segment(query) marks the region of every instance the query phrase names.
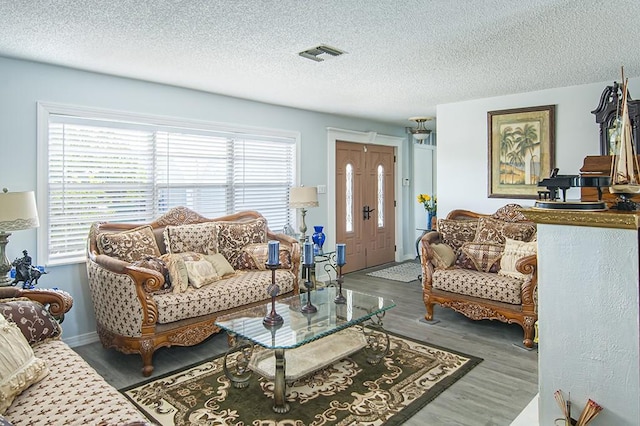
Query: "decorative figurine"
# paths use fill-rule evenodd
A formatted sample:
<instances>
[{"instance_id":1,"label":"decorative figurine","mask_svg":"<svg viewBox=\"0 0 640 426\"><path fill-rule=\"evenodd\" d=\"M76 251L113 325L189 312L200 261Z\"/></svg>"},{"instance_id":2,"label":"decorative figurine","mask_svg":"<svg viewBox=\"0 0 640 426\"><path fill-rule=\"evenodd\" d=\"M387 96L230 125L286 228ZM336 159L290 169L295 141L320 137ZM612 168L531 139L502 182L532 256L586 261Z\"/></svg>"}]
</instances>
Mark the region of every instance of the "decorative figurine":
<instances>
[{"instance_id":1,"label":"decorative figurine","mask_svg":"<svg viewBox=\"0 0 640 426\"><path fill-rule=\"evenodd\" d=\"M23 258L17 258L12 262L12 266L15 267L15 277L11 284L14 285L22 281L23 282L22 289L31 289L36 286L41 275L48 273L43 271L32 265L32 259L28 254L27 250L23 250Z\"/></svg>"}]
</instances>

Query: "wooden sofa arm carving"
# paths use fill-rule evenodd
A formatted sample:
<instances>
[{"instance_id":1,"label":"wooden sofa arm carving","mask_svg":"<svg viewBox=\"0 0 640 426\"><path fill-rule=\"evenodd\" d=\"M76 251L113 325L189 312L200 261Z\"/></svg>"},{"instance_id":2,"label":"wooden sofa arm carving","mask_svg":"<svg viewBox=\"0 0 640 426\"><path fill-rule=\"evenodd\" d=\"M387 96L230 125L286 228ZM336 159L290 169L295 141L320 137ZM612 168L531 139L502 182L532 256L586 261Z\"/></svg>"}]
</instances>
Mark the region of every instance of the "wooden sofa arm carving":
<instances>
[{"instance_id":1,"label":"wooden sofa arm carving","mask_svg":"<svg viewBox=\"0 0 640 426\"><path fill-rule=\"evenodd\" d=\"M522 258L517 261L515 266L517 271L518 271L530 277L523 282L521 296L523 310L537 312L536 299L534 295L537 290L537 255L531 255Z\"/></svg>"},{"instance_id":2,"label":"wooden sofa arm carving","mask_svg":"<svg viewBox=\"0 0 640 426\"><path fill-rule=\"evenodd\" d=\"M137 301L142 309L142 318L141 331L143 334L147 332L152 332L156 325L158 314L157 308L155 302L152 297L151 292L161 289L164 284L164 276L155 270L134 266L125 261L105 255L89 252L89 260L96 266L103 269L106 274L114 274L127 275L135 288L135 293L137 297ZM113 300L113 304L117 304L118 300Z\"/></svg>"},{"instance_id":3,"label":"wooden sofa arm carving","mask_svg":"<svg viewBox=\"0 0 640 426\"><path fill-rule=\"evenodd\" d=\"M54 318L61 322L64 320L64 316L71 308L73 304L73 299L70 294L62 290L44 289L23 289L15 287L4 287L0 289L0 299L25 297L38 302L45 306Z\"/></svg>"}]
</instances>

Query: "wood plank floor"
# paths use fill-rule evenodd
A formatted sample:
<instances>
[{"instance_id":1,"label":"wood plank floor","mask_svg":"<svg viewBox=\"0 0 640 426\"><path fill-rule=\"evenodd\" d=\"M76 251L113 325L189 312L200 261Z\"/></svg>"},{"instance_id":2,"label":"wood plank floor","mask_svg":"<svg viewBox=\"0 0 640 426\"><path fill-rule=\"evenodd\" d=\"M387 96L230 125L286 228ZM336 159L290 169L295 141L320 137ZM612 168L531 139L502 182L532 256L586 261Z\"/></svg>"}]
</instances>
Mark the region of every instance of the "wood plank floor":
<instances>
[{"instance_id":1,"label":"wood plank floor","mask_svg":"<svg viewBox=\"0 0 640 426\"><path fill-rule=\"evenodd\" d=\"M384 327L390 331L482 358L483 362L440 395L404 424L419 426L508 426L528 404L538 392L537 378L538 374L537 351L516 346L522 342L522 330L519 326L493 321L473 321L451 310L435 306L434 323L428 324L422 320L425 310L419 281L405 283L367 276L366 273L381 267L346 274L344 287L383 295L394 299L397 306L389 311L384 319ZM89 363L113 386L120 388L142 381L140 356L125 355L113 350L104 350L99 342L74 348ZM218 333L199 345L190 348L178 347L159 349L154 356L154 377L226 352L227 346L226 336Z\"/></svg>"}]
</instances>

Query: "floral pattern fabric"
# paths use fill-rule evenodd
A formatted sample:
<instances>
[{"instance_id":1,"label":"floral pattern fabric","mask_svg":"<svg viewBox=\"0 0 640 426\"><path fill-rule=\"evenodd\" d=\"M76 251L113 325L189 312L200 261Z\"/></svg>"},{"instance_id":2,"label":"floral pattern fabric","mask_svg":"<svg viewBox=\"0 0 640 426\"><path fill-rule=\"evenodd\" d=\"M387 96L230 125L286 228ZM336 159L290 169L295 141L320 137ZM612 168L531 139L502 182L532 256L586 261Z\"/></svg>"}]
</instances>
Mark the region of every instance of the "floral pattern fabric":
<instances>
[{"instance_id":1,"label":"floral pattern fabric","mask_svg":"<svg viewBox=\"0 0 640 426\"><path fill-rule=\"evenodd\" d=\"M14 426L63 425L114 425L129 424L137 421L141 424L148 424L148 420L121 394L104 380L100 375L63 341L54 340L33 348L36 357L45 361L49 368L49 373L47 377L23 391L13 402L4 415Z\"/></svg>"},{"instance_id":2,"label":"floral pattern fabric","mask_svg":"<svg viewBox=\"0 0 640 426\"><path fill-rule=\"evenodd\" d=\"M121 232L117 232L101 233L97 238L97 244L100 253L128 262L134 262L143 259L148 256L159 257L161 253L159 249L151 226L147 225Z\"/></svg>"},{"instance_id":3,"label":"floral pattern fabric","mask_svg":"<svg viewBox=\"0 0 640 426\"><path fill-rule=\"evenodd\" d=\"M521 289L523 280L492 273L488 273L460 268L455 269L441 270L434 270L432 278L432 287L449 292L518 305L522 303L521 296Z\"/></svg>"},{"instance_id":4,"label":"floral pattern fabric","mask_svg":"<svg viewBox=\"0 0 640 426\"><path fill-rule=\"evenodd\" d=\"M263 300L271 298L267 291L267 287L271 284L272 276L271 271L259 271L239 272L235 275L197 289L189 288L185 293L156 295L152 296L158 310L158 323L165 324L180 320L209 314ZM276 281L280 288L280 294L292 291L294 286L294 276L292 272L285 270L276 270Z\"/></svg>"},{"instance_id":5,"label":"floral pattern fabric","mask_svg":"<svg viewBox=\"0 0 640 426\"><path fill-rule=\"evenodd\" d=\"M62 331L58 323L41 303L25 298L0 300L0 314L10 321L16 324L31 346L34 346L49 339L60 337Z\"/></svg>"},{"instance_id":6,"label":"floral pattern fabric","mask_svg":"<svg viewBox=\"0 0 640 426\"><path fill-rule=\"evenodd\" d=\"M218 252L217 245L217 228L215 222L205 222L201 223L166 227L163 234L167 253L173 253L194 252L204 254L214 254Z\"/></svg>"},{"instance_id":7,"label":"floral pattern fabric","mask_svg":"<svg viewBox=\"0 0 640 426\"><path fill-rule=\"evenodd\" d=\"M233 267L241 253L242 248L253 243L267 243L267 224L266 219L260 218L254 220L243 222L215 222L218 241L218 250Z\"/></svg>"},{"instance_id":8,"label":"floral pattern fabric","mask_svg":"<svg viewBox=\"0 0 640 426\"><path fill-rule=\"evenodd\" d=\"M504 244L507 237L508 238L521 241L529 241L536 234L536 227L534 223L512 223L490 218L480 218L478 221L478 226L476 234L474 238L474 242L482 242Z\"/></svg>"}]
</instances>

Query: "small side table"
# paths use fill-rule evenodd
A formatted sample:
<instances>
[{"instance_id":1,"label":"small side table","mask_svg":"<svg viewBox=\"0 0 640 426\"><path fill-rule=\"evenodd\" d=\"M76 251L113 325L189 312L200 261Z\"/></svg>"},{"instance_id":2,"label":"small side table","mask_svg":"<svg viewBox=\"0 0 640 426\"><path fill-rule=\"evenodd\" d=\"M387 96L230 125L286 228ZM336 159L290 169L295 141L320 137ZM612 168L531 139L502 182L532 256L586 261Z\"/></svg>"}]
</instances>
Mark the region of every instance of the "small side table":
<instances>
[{"instance_id":1,"label":"small side table","mask_svg":"<svg viewBox=\"0 0 640 426\"><path fill-rule=\"evenodd\" d=\"M421 253L420 252L420 242L423 236L427 233L433 230L433 229L420 228L416 228L416 230L421 231L422 231L422 233L417 239L415 244L416 248L416 253L417 253L416 257L419 258Z\"/></svg>"},{"instance_id":2,"label":"small side table","mask_svg":"<svg viewBox=\"0 0 640 426\"><path fill-rule=\"evenodd\" d=\"M332 283L332 276L331 271L337 276L336 251L330 251L321 253L314 255L314 260L316 265L322 264L323 269L329 278L329 285L333 284Z\"/></svg>"}]
</instances>

